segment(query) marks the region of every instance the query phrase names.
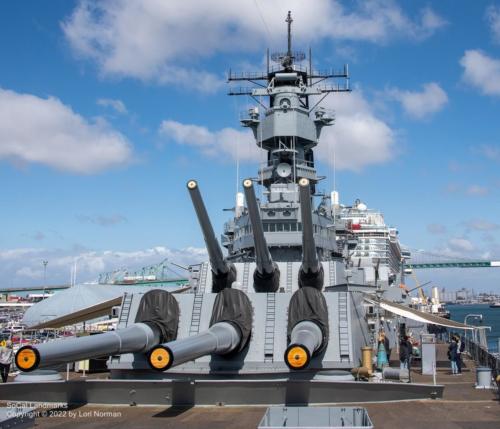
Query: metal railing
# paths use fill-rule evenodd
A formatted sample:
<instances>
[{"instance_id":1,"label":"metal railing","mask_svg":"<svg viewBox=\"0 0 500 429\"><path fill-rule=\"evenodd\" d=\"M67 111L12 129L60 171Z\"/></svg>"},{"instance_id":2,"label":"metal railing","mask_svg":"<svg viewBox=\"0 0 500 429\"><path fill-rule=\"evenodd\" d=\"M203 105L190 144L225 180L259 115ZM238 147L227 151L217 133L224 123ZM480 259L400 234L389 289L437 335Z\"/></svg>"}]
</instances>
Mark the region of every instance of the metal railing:
<instances>
[{"instance_id":1,"label":"metal railing","mask_svg":"<svg viewBox=\"0 0 500 429\"><path fill-rule=\"evenodd\" d=\"M493 375L495 379L500 373L500 354L493 354L483 347L470 339L462 339L465 343L465 349L478 366L483 366L491 368Z\"/></svg>"}]
</instances>

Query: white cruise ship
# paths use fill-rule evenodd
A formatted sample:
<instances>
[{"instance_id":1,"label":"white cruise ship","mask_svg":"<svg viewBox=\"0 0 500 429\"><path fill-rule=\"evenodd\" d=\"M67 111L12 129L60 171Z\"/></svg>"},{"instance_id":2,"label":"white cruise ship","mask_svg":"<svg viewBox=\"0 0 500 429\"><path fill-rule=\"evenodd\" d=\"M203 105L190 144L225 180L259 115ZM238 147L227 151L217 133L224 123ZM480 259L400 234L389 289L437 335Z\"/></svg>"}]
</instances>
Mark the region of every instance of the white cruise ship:
<instances>
[{"instance_id":1,"label":"white cruise ship","mask_svg":"<svg viewBox=\"0 0 500 429\"><path fill-rule=\"evenodd\" d=\"M348 245L352 266L373 268L371 281L381 287L400 286L404 281L403 263L411 257L410 252L400 245L397 229L386 225L383 214L370 208L358 199L351 207L338 204L338 194L334 193L332 199L336 208L336 222L338 238Z\"/></svg>"}]
</instances>

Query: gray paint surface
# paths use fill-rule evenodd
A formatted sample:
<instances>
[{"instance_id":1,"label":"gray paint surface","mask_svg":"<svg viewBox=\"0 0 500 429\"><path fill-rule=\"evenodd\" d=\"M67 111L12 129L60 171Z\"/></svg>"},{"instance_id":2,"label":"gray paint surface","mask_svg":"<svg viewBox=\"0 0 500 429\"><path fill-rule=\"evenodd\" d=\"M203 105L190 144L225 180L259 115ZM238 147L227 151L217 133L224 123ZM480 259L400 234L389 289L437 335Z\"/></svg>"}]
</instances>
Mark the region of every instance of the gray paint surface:
<instances>
[{"instance_id":1,"label":"gray paint surface","mask_svg":"<svg viewBox=\"0 0 500 429\"><path fill-rule=\"evenodd\" d=\"M186 379L169 381L125 380L108 380L68 381L44 383L12 383L0 385L0 397L14 401L39 401L42 397L45 402L65 402L77 404L93 403L97 404L176 405L236 405L240 404L255 405L269 404L298 405L352 402L393 401L408 399L427 399L433 397L441 398L443 393L443 385L432 385L397 383L375 383L280 379L276 380L191 380Z\"/></svg>"}]
</instances>

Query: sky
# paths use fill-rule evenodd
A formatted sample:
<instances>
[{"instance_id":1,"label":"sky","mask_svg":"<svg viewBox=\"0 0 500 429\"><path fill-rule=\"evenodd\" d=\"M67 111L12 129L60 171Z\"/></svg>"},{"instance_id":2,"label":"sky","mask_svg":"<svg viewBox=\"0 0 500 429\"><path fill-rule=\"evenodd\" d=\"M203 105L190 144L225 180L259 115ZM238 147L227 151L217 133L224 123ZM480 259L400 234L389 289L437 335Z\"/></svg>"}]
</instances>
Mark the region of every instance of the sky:
<instances>
[{"instance_id":1,"label":"sky","mask_svg":"<svg viewBox=\"0 0 500 429\"><path fill-rule=\"evenodd\" d=\"M68 283L76 260L77 281L92 281L99 273L125 267L132 270L167 259L182 264L205 260L204 243L185 187L188 179L197 178L216 232L220 234L233 206L238 185L244 177L255 177L261 157L249 132L239 126L239 113L251 105L252 99L228 96L227 70L264 71L266 47L276 52L286 48L286 12L292 10L293 48L312 51L314 69L349 66L351 93L328 96L323 105L335 111L335 125L323 132L316 157L319 174L329 177L318 188L329 193L335 186L344 205L358 199L383 212L387 223L398 228L403 245L446 257L500 259L500 2L453 0L430 1L244 0L229 2L220 0L54 1L0 2L0 276L3 287ZM420 270L419 279L449 289L464 287L500 292L500 270Z\"/></svg>"}]
</instances>

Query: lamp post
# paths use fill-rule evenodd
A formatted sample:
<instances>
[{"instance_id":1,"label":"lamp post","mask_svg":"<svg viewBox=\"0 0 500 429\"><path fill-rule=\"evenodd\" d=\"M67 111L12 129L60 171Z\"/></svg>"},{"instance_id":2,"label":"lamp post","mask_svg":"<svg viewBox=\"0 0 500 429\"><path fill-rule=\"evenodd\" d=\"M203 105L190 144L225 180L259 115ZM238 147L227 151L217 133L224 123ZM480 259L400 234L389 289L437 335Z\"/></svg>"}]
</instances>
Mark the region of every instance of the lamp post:
<instances>
[{"instance_id":1,"label":"lamp post","mask_svg":"<svg viewBox=\"0 0 500 429\"><path fill-rule=\"evenodd\" d=\"M477 349L476 342L477 344L476 337L476 330L475 327L472 333L472 342L474 342L474 348L469 347L469 350L474 350L474 356L472 356L476 361L477 359ZM482 314L467 314L464 319L464 324L467 324L467 320L469 317L479 319L481 323L482 322L483 316ZM467 338L467 329L465 332L465 338Z\"/></svg>"},{"instance_id":2,"label":"lamp post","mask_svg":"<svg viewBox=\"0 0 500 429\"><path fill-rule=\"evenodd\" d=\"M381 328L381 320L380 315L381 307L380 302L381 304L381 296L383 292L382 290L378 289L375 292L377 299L376 327L375 332L374 345L375 349L378 345L378 338Z\"/></svg>"},{"instance_id":3,"label":"lamp post","mask_svg":"<svg viewBox=\"0 0 500 429\"><path fill-rule=\"evenodd\" d=\"M75 257L72 269L70 286L72 286L72 287L76 285L77 269L77 265L79 261L79 260L84 258L84 256L80 255L76 257Z\"/></svg>"},{"instance_id":4,"label":"lamp post","mask_svg":"<svg viewBox=\"0 0 500 429\"><path fill-rule=\"evenodd\" d=\"M46 281L46 270L48 262L48 260L43 260L42 262L44 269L43 285L43 289L42 290L43 294L42 299L45 299Z\"/></svg>"},{"instance_id":5,"label":"lamp post","mask_svg":"<svg viewBox=\"0 0 500 429\"><path fill-rule=\"evenodd\" d=\"M482 323L483 315L481 314L467 314L464 319L464 323L466 326L467 322L467 319L470 317L476 318L480 320ZM474 329L473 333L473 337L472 339L475 343L475 335L476 331ZM468 332L465 332L465 336L466 334Z\"/></svg>"},{"instance_id":6,"label":"lamp post","mask_svg":"<svg viewBox=\"0 0 500 429\"><path fill-rule=\"evenodd\" d=\"M468 323L467 322L467 319L470 317L479 318L481 322L483 318L483 315L481 314L467 314L464 319L464 324Z\"/></svg>"}]
</instances>

